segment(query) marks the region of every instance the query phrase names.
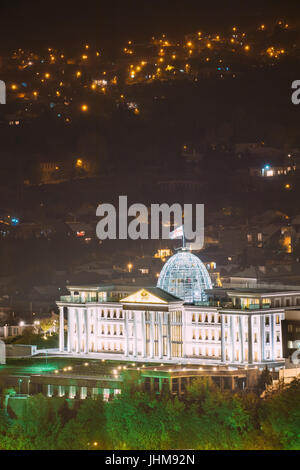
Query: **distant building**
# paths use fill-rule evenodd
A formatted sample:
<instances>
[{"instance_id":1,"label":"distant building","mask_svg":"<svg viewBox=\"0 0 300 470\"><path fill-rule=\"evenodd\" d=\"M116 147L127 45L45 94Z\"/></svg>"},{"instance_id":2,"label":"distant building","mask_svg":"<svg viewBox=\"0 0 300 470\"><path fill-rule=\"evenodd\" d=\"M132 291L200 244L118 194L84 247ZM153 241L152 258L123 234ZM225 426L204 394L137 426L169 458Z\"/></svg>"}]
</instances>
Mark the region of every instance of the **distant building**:
<instances>
[{"instance_id":1,"label":"distant building","mask_svg":"<svg viewBox=\"0 0 300 470\"><path fill-rule=\"evenodd\" d=\"M296 310L294 311L292 310L287 312L285 318L282 323L283 347L283 352L285 357L289 357L296 350L300 350L300 310Z\"/></svg>"},{"instance_id":2,"label":"distant building","mask_svg":"<svg viewBox=\"0 0 300 470\"><path fill-rule=\"evenodd\" d=\"M275 166L267 164L261 169L261 176L269 178L272 177L288 175L289 174L296 171L296 166L291 164L279 166Z\"/></svg>"},{"instance_id":3,"label":"distant building","mask_svg":"<svg viewBox=\"0 0 300 470\"><path fill-rule=\"evenodd\" d=\"M197 149L193 146L187 145L183 145L181 152L181 155L184 160L188 163L196 163L200 162L203 158L203 154Z\"/></svg>"},{"instance_id":4,"label":"distant building","mask_svg":"<svg viewBox=\"0 0 300 470\"><path fill-rule=\"evenodd\" d=\"M263 142L253 142L251 143L237 143L235 146L235 154L241 156L249 156L258 157L258 156L266 158L277 158L281 156L283 152L279 149L265 146Z\"/></svg>"},{"instance_id":5,"label":"distant building","mask_svg":"<svg viewBox=\"0 0 300 470\"><path fill-rule=\"evenodd\" d=\"M25 323L21 321L19 325L5 325L0 327L0 338L5 339L9 338L23 335L27 328L28 329L32 329L36 334L40 332L39 324L36 323L32 324L25 324Z\"/></svg>"},{"instance_id":6,"label":"distant building","mask_svg":"<svg viewBox=\"0 0 300 470\"><path fill-rule=\"evenodd\" d=\"M41 184L46 184L53 183L57 182L58 178L58 172L60 169L60 164L59 162L55 162L47 161L49 162L44 162L40 163L40 180Z\"/></svg>"}]
</instances>

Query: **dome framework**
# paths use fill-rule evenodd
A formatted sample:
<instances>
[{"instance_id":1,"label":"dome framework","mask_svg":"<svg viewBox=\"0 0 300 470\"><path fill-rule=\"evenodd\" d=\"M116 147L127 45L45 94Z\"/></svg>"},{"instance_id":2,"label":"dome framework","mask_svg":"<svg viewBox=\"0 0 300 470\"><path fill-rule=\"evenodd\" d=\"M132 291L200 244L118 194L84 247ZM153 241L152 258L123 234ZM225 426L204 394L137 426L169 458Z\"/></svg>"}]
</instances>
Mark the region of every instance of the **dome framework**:
<instances>
[{"instance_id":1,"label":"dome framework","mask_svg":"<svg viewBox=\"0 0 300 470\"><path fill-rule=\"evenodd\" d=\"M187 303L202 302L207 300L205 289L212 289L212 283L208 272L206 268L199 258L188 251L183 250L173 256L165 263L158 279L157 286L158 287L183 300Z\"/></svg>"}]
</instances>

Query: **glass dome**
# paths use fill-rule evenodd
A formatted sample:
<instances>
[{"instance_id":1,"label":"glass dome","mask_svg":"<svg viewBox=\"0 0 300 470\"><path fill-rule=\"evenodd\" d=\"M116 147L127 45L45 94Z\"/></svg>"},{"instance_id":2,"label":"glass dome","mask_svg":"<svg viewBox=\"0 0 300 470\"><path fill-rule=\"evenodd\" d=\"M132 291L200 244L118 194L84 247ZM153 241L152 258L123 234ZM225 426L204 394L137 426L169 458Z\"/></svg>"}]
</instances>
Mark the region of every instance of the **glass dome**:
<instances>
[{"instance_id":1,"label":"glass dome","mask_svg":"<svg viewBox=\"0 0 300 470\"><path fill-rule=\"evenodd\" d=\"M206 268L199 258L188 251L184 251L184 250L174 255L164 264L156 286L178 297L188 303L193 303L199 301L206 301L207 297L204 290L212 288L212 283L210 277Z\"/></svg>"}]
</instances>

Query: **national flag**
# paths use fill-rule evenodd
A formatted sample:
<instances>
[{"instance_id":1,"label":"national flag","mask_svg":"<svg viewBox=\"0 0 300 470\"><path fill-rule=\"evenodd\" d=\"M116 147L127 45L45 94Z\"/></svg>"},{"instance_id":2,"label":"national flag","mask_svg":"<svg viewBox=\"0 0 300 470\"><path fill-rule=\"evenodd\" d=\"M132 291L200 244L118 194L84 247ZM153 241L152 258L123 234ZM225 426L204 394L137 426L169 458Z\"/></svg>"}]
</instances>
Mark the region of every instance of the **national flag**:
<instances>
[{"instance_id":1,"label":"national flag","mask_svg":"<svg viewBox=\"0 0 300 470\"><path fill-rule=\"evenodd\" d=\"M183 232L183 226L180 226L178 227L173 231L169 234L169 238L171 239L175 239L178 238L183 237L184 233Z\"/></svg>"}]
</instances>

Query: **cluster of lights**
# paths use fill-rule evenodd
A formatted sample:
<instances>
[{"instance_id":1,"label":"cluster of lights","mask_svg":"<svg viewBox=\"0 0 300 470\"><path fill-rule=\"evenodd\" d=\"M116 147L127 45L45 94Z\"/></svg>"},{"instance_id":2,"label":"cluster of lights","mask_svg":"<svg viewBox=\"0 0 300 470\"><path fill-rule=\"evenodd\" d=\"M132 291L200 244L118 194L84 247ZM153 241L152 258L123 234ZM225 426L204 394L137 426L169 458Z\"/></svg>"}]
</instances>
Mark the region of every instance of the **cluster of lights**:
<instances>
[{"instance_id":1,"label":"cluster of lights","mask_svg":"<svg viewBox=\"0 0 300 470\"><path fill-rule=\"evenodd\" d=\"M281 55L285 53L285 50L283 49L276 49L272 46L268 48L267 48L266 52L269 57L272 57L277 58Z\"/></svg>"},{"instance_id":2,"label":"cluster of lights","mask_svg":"<svg viewBox=\"0 0 300 470\"><path fill-rule=\"evenodd\" d=\"M146 80L151 80L161 77L161 72L171 72L176 75L175 67L168 62L166 57L167 49L172 47L176 45L167 39L164 33L157 41L153 36L152 38L158 46L158 57L155 72L151 75L146 75ZM212 50L214 42L218 42L222 39L220 35L202 37L202 31L199 31L193 35L192 40L188 40L182 44L177 43L178 46L182 46L187 53L189 57L194 53L196 41L204 40L204 49ZM245 52L249 52L251 48L249 44L245 44L244 39L246 34L240 32L237 26L233 26L231 30L231 36L229 39L231 44L240 44ZM33 64L38 58L34 53L30 53L25 59L24 55L25 53L21 48L11 56L15 59L21 59L19 67L24 68ZM64 54L50 47L49 46L46 58L41 58L41 62L49 64L49 68L56 63L58 59L66 59ZM140 74L147 63L144 60L135 65L131 64L129 72L129 83L139 76L144 77ZM274 58L278 58L287 51L278 47L270 46L264 51L267 56ZM83 62L87 62L92 53L89 44L83 44L83 50L79 57ZM46 84L48 80L53 79L53 75L49 70L44 73L36 72L41 82ZM133 45L130 39L122 50L128 54L133 54ZM84 103L78 106L82 112L86 114L89 109L88 105ZM280 20L276 23L283 28L288 30L289 26L285 21ZM177 53L173 50L169 49L170 55L170 61L177 59ZM21 84L12 83L10 86L11 90L16 91L21 88ZM188 63L179 71L187 73L190 73L190 67ZM37 100L40 93L37 89L31 92L31 96ZM261 24L257 28L263 32L266 28L266 24ZM79 70L74 74L77 79L82 76L82 72ZM98 90L103 93L107 93L107 89L104 85ZM96 83L93 83L89 86L92 91L97 89ZM17 98L25 98L25 93L16 93ZM116 76L111 80L111 84L117 84L118 78ZM59 98L62 94L61 90L56 90L55 95ZM138 115L140 111L137 107L133 112ZM202 57L208 63L211 59L208 57ZM95 51L96 56L100 57L100 51ZM65 122L70 122L70 118L65 118ZM65 101L64 104L71 104ZM59 118L63 115L58 114ZM103 72L104 76L107 73ZM60 86L63 86L62 81Z\"/></svg>"}]
</instances>

